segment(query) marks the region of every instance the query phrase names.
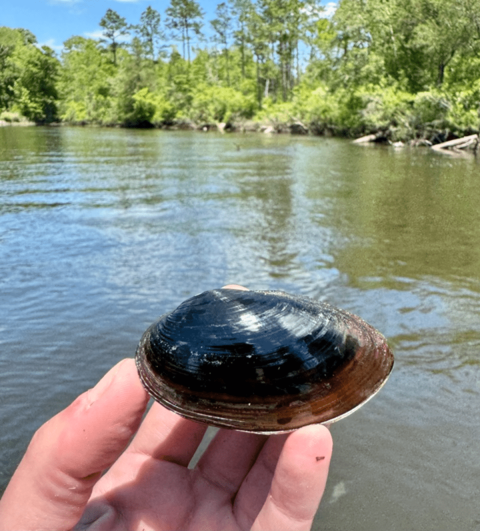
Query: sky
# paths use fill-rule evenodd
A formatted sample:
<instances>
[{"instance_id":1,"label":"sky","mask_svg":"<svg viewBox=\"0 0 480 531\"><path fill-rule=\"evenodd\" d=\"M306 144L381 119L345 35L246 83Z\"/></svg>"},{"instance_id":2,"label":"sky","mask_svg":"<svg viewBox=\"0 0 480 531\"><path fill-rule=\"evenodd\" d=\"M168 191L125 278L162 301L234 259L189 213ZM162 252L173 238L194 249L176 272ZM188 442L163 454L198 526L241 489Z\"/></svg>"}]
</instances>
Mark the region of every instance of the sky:
<instances>
[{"instance_id":1,"label":"sky","mask_svg":"<svg viewBox=\"0 0 480 531\"><path fill-rule=\"evenodd\" d=\"M164 11L170 5L170 0L0 0L0 26L29 29L36 37L39 45L48 45L59 53L62 48L62 43L73 36L78 36L97 38L101 37L100 21L108 9L114 10L130 24L137 24L143 11L149 6L155 9L164 17ZM215 16L215 7L223 0L197 0L206 14L205 21L212 20ZM335 1L321 0L327 9L327 13L334 9Z\"/></svg>"}]
</instances>

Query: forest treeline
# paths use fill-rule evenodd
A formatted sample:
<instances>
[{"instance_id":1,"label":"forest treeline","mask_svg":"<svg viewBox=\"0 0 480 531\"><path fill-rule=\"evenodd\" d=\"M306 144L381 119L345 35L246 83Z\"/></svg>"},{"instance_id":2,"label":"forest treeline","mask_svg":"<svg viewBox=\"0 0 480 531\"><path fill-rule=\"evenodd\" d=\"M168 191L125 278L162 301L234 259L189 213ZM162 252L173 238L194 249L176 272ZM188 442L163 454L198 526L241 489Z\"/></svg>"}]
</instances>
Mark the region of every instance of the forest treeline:
<instances>
[{"instance_id":1,"label":"forest treeline","mask_svg":"<svg viewBox=\"0 0 480 531\"><path fill-rule=\"evenodd\" d=\"M34 35L27 29L0 28L0 119L9 121L25 119L39 123L60 122L65 123L133 126L225 123L236 128L253 123L269 123L279 128L294 124L315 134L359 135L382 131L391 140L467 134L478 131L480 103L480 0L340 0L333 15L327 17L319 0L228 0L217 5L214 19L206 21L204 12L195 0L172 0L163 14L149 6L137 21L129 21L110 8L100 22L102 37L97 39L74 36L66 41L60 54L45 46L39 46Z\"/></svg>"}]
</instances>

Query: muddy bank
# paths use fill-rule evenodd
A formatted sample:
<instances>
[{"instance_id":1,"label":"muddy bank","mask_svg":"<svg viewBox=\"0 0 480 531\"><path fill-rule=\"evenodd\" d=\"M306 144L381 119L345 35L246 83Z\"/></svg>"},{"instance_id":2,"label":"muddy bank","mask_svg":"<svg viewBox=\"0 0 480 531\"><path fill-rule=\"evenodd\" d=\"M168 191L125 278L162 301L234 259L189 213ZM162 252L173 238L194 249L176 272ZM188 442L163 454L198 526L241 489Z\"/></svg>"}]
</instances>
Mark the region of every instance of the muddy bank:
<instances>
[{"instance_id":1,"label":"muddy bank","mask_svg":"<svg viewBox=\"0 0 480 531\"><path fill-rule=\"evenodd\" d=\"M0 120L0 127L15 126L33 126L38 125L34 122L24 121L10 121Z\"/></svg>"},{"instance_id":2,"label":"muddy bank","mask_svg":"<svg viewBox=\"0 0 480 531\"><path fill-rule=\"evenodd\" d=\"M335 127L318 124L306 124L296 119L289 122L244 120L226 123L207 123L197 124L191 121L183 121L170 124L152 125L150 126L168 130L195 130L205 132L211 131L253 133L306 135L319 136L351 138L355 144L387 144L396 147L410 146L415 147L430 147L438 151L472 152L477 153L479 145L479 135L472 132L465 136L457 136L449 131L430 129L412 137L399 138L390 130L380 130L364 135L358 135L355 131L340 129Z\"/></svg>"},{"instance_id":3,"label":"muddy bank","mask_svg":"<svg viewBox=\"0 0 480 531\"><path fill-rule=\"evenodd\" d=\"M480 141L478 132L470 132L465 136L458 136L447 130L426 129L412 137L399 138L390 129L380 130L366 134L360 134L356 131L316 123L312 124L306 124L293 117L291 121L283 122L272 120L239 120L228 122L209 122L199 123L186 119L168 123L152 123L148 121L132 124L96 124L85 121L79 122L68 122L38 123L26 121L10 121L0 120L0 126L25 126L46 125L51 127L68 126L146 129L179 130L203 132L281 134L303 135L348 138L352 139L353 143L360 145L384 144L399 148L407 146L412 147L428 147L442 153L472 153L476 155L479 150Z\"/></svg>"}]
</instances>

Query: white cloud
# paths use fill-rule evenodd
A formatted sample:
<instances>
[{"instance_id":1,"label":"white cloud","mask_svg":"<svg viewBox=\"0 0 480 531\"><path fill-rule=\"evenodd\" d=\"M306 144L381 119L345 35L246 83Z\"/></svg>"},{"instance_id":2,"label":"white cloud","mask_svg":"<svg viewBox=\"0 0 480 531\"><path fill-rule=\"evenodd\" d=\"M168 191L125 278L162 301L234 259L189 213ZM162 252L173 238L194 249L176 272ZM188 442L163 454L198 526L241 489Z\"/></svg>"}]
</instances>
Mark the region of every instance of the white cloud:
<instances>
[{"instance_id":1,"label":"white cloud","mask_svg":"<svg viewBox=\"0 0 480 531\"><path fill-rule=\"evenodd\" d=\"M100 30L96 30L98 31L88 32L84 32L85 37L93 39L99 39L103 37L104 37L103 32Z\"/></svg>"},{"instance_id":2,"label":"white cloud","mask_svg":"<svg viewBox=\"0 0 480 531\"><path fill-rule=\"evenodd\" d=\"M51 48L55 51L58 52L62 50L63 49L63 45L59 45L55 43L55 39L51 38L52 39L48 39L48 40L38 44L37 46L40 48L43 46L47 46Z\"/></svg>"},{"instance_id":3,"label":"white cloud","mask_svg":"<svg viewBox=\"0 0 480 531\"><path fill-rule=\"evenodd\" d=\"M87 32L83 32L85 37L98 40L98 39L102 39L106 38L102 30L95 30L97 31ZM116 38L116 41L124 43L129 42L131 41L131 37L127 34L128 35L123 35Z\"/></svg>"},{"instance_id":4,"label":"white cloud","mask_svg":"<svg viewBox=\"0 0 480 531\"><path fill-rule=\"evenodd\" d=\"M337 3L335 2L328 2L325 6L324 16L327 18L329 18L333 16L337 8Z\"/></svg>"},{"instance_id":5,"label":"white cloud","mask_svg":"<svg viewBox=\"0 0 480 531\"><path fill-rule=\"evenodd\" d=\"M317 7L312 7L310 4L302 8L302 12L308 16L313 18L314 17L318 19L328 18L332 17L336 10L338 6L336 2L331 1Z\"/></svg>"}]
</instances>

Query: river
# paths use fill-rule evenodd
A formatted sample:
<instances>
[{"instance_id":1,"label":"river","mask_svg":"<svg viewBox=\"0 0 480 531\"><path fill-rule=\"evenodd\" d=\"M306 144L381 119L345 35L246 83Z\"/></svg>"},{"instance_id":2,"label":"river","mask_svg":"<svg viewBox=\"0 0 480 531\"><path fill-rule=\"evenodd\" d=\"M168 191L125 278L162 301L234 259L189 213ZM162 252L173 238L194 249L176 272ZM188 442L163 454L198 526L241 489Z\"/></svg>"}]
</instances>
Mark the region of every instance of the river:
<instances>
[{"instance_id":1,"label":"river","mask_svg":"<svg viewBox=\"0 0 480 531\"><path fill-rule=\"evenodd\" d=\"M327 489L314 524L315 530L332 531L480 531L480 167L473 157L452 157L421 149L353 145L347 141L329 138L80 128L3 128L0 132L0 490L4 488L36 428L92 385L118 360L132 356L142 332L151 322L189 296L230 283L239 283L254 289L279 289L327 301L360 315L386 335L397 360L392 376L380 394L352 416L332 426L334 453Z\"/></svg>"}]
</instances>

